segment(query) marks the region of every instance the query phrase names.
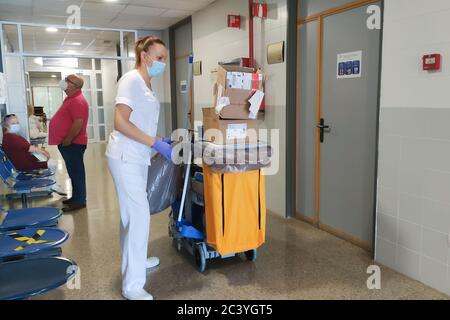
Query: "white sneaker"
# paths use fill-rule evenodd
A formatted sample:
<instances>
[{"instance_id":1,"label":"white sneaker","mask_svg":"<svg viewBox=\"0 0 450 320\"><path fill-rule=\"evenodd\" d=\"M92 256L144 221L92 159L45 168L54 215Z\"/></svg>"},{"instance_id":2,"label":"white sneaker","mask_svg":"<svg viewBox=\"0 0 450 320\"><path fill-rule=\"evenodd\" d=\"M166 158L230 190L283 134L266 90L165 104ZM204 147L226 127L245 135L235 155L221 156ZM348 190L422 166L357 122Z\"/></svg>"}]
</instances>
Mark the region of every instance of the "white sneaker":
<instances>
[{"instance_id":1,"label":"white sneaker","mask_svg":"<svg viewBox=\"0 0 450 320\"><path fill-rule=\"evenodd\" d=\"M128 300L153 300L153 296L149 293L143 289L138 289L140 290L135 290L127 293L123 292L122 293L123 297L127 299Z\"/></svg>"},{"instance_id":2,"label":"white sneaker","mask_svg":"<svg viewBox=\"0 0 450 320\"><path fill-rule=\"evenodd\" d=\"M146 268L148 269L153 268L159 266L160 262L159 258L155 257L151 257L147 259L146 264Z\"/></svg>"}]
</instances>

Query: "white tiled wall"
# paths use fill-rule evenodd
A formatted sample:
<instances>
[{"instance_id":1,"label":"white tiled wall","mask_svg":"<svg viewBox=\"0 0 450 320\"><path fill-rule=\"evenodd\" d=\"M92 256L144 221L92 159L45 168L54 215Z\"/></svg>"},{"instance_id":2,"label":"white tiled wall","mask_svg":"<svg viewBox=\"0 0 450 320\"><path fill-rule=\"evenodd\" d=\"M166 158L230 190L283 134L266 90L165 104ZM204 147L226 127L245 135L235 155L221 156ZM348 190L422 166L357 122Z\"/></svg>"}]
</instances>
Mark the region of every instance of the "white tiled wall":
<instances>
[{"instance_id":1,"label":"white tiled wall","mask_svg":"<svg viewBox=\"0 0 450 320\"><path fill-rule=\"evenodd\" d=\"M218 62L229 59L249 56L248 5L248 1L240 0L218 0L206 8L194 14L192 18L193 41L194 61L202 61L202 76L194 76L194 87L195 121L202 121L202 108L209 106L213 103L213 89L214 79L210 71L217 66ZM286 63L267 65L266 49L267 44L286 40L287 16L287 9L286 0L268 0L268 18L262 22L259 18L254 18L255 59L262 67L267 76L266 89L266 110L263 128L280 129L280 140L285 142L286 98ZM267 206L269 210L285 217L285 144L280 143L279 157L280 169L277 175L267 177ZM240 29L231 29L227 27L227 14L239 14L243 19Z\"/></svg>"},{"instance_id":2,"label":"white tiled wall","mask_svg":"<svg viewBox=\"0 0 450 320\"><path fill-rule=\"evenodd\" d=\"M449 247L450 217L450 41L450 0L385 0L385 15L381 99L378 204L376 257L377 261L450 295L450 251ZM433 73L424 72L421 67L421 56L431 53L441 53L443 57L443 67L441 72Z\"/></svg>"}]
</instances>

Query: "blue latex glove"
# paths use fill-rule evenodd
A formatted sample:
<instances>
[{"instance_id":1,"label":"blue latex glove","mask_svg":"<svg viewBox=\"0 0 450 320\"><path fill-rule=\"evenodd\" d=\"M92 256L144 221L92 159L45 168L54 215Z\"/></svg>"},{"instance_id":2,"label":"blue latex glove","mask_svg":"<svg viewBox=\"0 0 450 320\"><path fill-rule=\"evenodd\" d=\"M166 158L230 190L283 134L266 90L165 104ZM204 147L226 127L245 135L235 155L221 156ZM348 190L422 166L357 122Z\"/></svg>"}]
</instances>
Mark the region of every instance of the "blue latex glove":
<instances>
[{"instance_id":1,"label":"blue latex glove","mask_svg":"<svg viewBox=\"0 0 450 320\"><path fill-rule=\"evenodd\" d=\"M173 143L173 139L172 141L170 137L164 137L163 136L162 141L170 145Z\"/></svg>"},{"instance_id":2,"label":"blue latex glove","mask_svg":"<svg viewBox=\"0 0 450 320\"><path fill-rule=\"evenodd\" d=\"M154 144L152 147L154 149L162 155L168 160L173 160L171 159L172 151L172 147L167 143L163 141L158 139Z\"/></svg>"}]
</instances>

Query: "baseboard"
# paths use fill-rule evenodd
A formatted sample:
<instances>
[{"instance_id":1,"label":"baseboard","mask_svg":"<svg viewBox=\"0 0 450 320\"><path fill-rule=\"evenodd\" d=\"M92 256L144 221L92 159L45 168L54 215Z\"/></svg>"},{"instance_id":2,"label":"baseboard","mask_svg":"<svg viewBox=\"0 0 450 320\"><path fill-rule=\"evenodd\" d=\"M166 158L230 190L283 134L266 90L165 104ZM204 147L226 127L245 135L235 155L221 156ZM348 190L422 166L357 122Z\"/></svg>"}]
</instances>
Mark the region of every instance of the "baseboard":
<instances>
[{"instance_id":1,"label":"baseboard","mask_svg":"<svg viewBox=\"0 0 450 320\"><path fill-rule=\"evenodd\" d=\"M368 242L353 236L343 231L337 229L329 225L318 222L313 218L299 213L297 213L296 218L312 225L323 231L324 231L361 248L369 252L369 253L373 253L373 249L372 245Z\"/></svg>"}]
</instances>

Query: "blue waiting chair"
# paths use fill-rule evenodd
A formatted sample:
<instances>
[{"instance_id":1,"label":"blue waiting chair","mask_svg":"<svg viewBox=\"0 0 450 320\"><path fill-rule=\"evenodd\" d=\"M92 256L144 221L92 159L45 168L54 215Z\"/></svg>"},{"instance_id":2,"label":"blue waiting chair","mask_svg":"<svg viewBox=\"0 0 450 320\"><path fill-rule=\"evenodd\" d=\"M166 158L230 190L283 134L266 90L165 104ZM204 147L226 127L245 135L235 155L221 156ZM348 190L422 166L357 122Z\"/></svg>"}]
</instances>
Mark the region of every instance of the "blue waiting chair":
<instances>
[{"instance_id":1,"label":"blue waiting chair","mask_svg":"<svg viewBox=\"0 0 450 320\"><path fill-rule=\"evenodd\" d=\"M14 231L0 232L0 300L22 300L57 288L63 285L77 273L77 264L69 259L60 258L62 251L59 246L67 240L70 235L65 231L52 228L27 228Z\"/></svg>"},{"instance_id":2,"label":"blue waiting chair","mask_svg":"<svg viewBox=\"0 0 450 320\"><path fill-rule=\"evenodd\" d=\"M21 300L41 294L57 288L68 282L76 273L78 268L75 262L64 258L60 258L62 250L58 247L68 239L69 235L66 231L52 228L27 228L22 230L0 232L0 300Z\"/></svg>"},{"instance_id":3,"label":"blue waiting chair","mask_svg":"<svg viewBox=\"0 0 450 320\"><path fill-rule=\"evenodd\" d=\"M18 180L5 165L4 160L0 158L0 176L7 187L12 190L21 195L23 209L28 207L28 202L27 195L33 192L33 190L38 189L49 188L56 183L54 180L46 179L38 179L22 180Z\"/></svg>"},{"instance_id":4,"label":"blue waiting chair","mask_svg":"<svg viewBox=\"0 0 450 320\"><path fill-rule=\"evenodd\" d=\"M57 225L57 221L62 215L62 211L58 208L43 207L35 208L30 208L10 210L5 210L0 207L0 232L4 232L8 231L34 227L52 227Z\"/></svg>"},{"instance_id":5,"label":"blue waiting chair","mask_svg":"<svg viewBox=\"0 0 450 320\"><path fill-rule=\"evenodd\" d=\"M10 231L0 233L0 263L14 260L35 258L37 257L60 256L62 251L58 247L68 239L69 235L66 231L53 228L27 228L25 229Z\"/></svg>"},{"instance_id":6,"label":"blue waiting chair","mask_svg":"<svg viewBox=\"0 0 450 320\"><path fill-rule=\"evenodd\" d=\"M0 300L23 300L58 288L65 284L77 274L78 267L74 261L59 257L49 257L45 258L40 258L9 262L0 264Z\"/></svg>"},{"instance_id":7,"label":"blue waiting chair","mask_svg":"<svg viewBox=\"0 0 450 320\"><path fill-rule=\"evenodd\" d=\"M12 162L9 160L4 151L2 146L0 144L0 157L4 163L5 167L14 175L16 179L21 180L29 180L33 178L46 178L54 176L56 174L52 170L48 169L26 170L22 171L16 169Z\"/></svg>"}]
</instances>

